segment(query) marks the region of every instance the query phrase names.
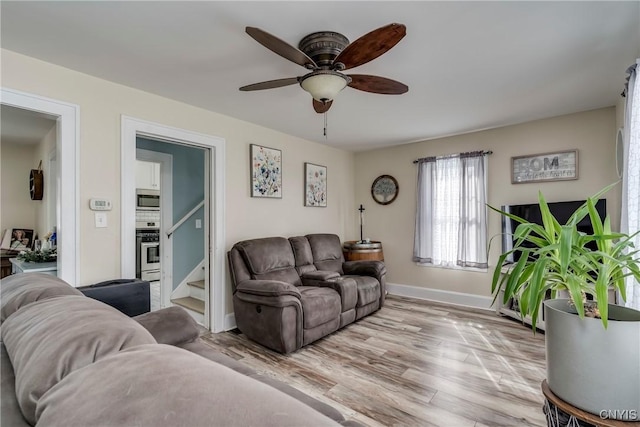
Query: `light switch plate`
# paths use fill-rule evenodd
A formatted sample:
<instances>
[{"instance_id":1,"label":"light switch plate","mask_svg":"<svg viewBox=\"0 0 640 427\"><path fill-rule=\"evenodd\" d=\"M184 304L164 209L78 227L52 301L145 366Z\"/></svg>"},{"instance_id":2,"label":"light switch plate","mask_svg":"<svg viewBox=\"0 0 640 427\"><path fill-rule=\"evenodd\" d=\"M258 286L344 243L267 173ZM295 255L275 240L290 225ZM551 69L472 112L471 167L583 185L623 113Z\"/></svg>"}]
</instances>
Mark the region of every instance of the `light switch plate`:
<instances>
[{"instance_id":1,"label":"light switch plate","mask_svg":"<svg viewBox=\"0 0 640 427\"><path fill-rule=\"evenodd\" d=\"M198 229L202 228L202 220L200 219L196 219L195 222L195 228Z\"/></svg>"},{"instance_id":2,"label":"light switch plate","mask_svg":"<svg viewBox=\"0 0 640 427\"><path fill-rule=\"evenodd\" d=\"M96 212L95 215L95 224L96 228L103 228L107 227L107 214L104 212Z\"/></svg>"}]
</instances>

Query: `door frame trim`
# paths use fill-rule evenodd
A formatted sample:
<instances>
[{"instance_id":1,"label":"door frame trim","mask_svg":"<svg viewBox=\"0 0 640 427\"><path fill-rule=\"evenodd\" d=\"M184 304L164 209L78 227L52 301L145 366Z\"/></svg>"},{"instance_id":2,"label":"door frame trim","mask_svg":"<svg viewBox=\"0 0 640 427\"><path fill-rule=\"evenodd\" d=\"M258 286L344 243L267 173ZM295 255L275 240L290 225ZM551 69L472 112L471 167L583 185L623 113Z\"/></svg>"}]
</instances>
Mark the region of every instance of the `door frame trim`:
<instances>
[{"instance_id":1,"label":"door frame trim","mask_svg":"<svg viewBox=\"0 0 640 427\"><path fill-rule=\"evenodd\" d=\"M209 279L209 329L214 332L223 332L226 307L225 247L226 243L225 226L225 139L160 124L122 115L121 120L121 271L122 277L135 277L135 240L128 237L135 235L135 178L136 138L139 136L176 142L186 145L208 148L209 154L208 159L210 167L208 184L210 189L213 189L214 197L210 197L207 206L209 210L209 243L208 254L211 267L204 265Z\"/></svg>"},{"instance_id":2,"label":"door frame trim","mask_svg":"<svg viewBox=\"0 0 640 427\"><path fill-rule=\"evenodd\" d=\"M6 88L0 88L0 104L37 112L55 117L57 124L56 146L58 183L56 203L56 231L59 236L58 243L58 277L75 287L80 285L80 267L79 256L80 252L79 215L79 164L80 126L80 109L79 105L69 103L33 94Z\"/></svg>"}]
</instances>

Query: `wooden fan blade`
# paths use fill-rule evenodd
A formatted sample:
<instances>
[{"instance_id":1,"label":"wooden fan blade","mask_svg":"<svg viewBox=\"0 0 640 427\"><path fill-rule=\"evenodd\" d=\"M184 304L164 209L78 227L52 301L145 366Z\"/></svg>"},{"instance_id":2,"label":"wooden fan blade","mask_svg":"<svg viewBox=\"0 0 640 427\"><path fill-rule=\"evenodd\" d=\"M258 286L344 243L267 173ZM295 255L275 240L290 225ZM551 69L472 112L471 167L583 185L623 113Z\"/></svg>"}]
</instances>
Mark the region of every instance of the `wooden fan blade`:
<instances>
[{"instance_id":1,"label":"wooden fan blade","mask_svg":"<svg viewBox=\"0 0 640 427\"><path fill-rule=\"evenodd\" d=\"M316 112L321 114L326 112L327 111L328 111L332 104L333 100L329 100L324 103L315 99L313 99L313 107Z\"/></svg>"},{"instance_id":2,"label":"wooden fan blade","mask_svg":"<svg viewBox=\"0 0 640 427\"><path fill-rule=\"evenodd\" d=\"M246 27L246 33L248 34L254 39L268 49L288 60L305 67L310 68L316 68L315 62L304 53L286 42L260 29L253 27Z\"/></svg>"},{"instance_id":3,"label":"wooden fan blade","mask_svg":"<svg viewBox=\"0 0 640 427\"><path fill-rule=\"evenodd\" d=\"M361 37L346 47L334 60L334 64L340 62L348 69L362 65L380 56L396 45L406 34L406 27L402 24L393 23L377 29Z\"/></svg>"},{"instance_id":4,"label":"wooden fan blade","mask_svg":"<svg viewBox=\"0 0 640 427\"><path fill-rule=\"evenodd\" d=\"M347 85L353 88L367 92L382 94L397 95L406 93L408 90L408 86L397 81L382 77L370 75L364 75L357 74L348 76L353 80Z\"/></svg>"},{"instance_id":5,"label":"wooden fan blade","mask_svg":"<svg viewBox=\"0 0 640 427\"><path fill-rule=\"evenodd\" d=\"M299 83L297 77L292 77L294 78L289 78L273 80L261 82L245 86L239 88L240 91L249 91L269 89L281 87Z\"/></svg>"}]
</instances>

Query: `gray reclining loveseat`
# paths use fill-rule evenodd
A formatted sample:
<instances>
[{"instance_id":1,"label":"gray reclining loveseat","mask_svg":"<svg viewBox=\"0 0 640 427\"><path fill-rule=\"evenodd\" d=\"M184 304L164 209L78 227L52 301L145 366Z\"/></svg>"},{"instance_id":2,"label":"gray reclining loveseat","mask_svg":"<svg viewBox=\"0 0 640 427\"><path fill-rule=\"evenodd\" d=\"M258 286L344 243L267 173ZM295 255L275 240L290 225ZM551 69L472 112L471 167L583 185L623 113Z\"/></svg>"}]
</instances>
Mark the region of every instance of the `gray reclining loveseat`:
<instances>
[{"instance_id":1,"label":"gray reclining loveseat","mask_svg":"<svg viewBox=\"0 0 640 427\"><path fill-rule=\"evenodd\" d=\"M319 339L381 308L385 299L385 265L379 261L353 261L345 262L339 237L332 234L311 234L290 238L276 237L248 240L236 243L228 253L233 291L233 299L236 323L241 332L254 341L281 353L288 353Z\"/></svg>"}]
</instances>

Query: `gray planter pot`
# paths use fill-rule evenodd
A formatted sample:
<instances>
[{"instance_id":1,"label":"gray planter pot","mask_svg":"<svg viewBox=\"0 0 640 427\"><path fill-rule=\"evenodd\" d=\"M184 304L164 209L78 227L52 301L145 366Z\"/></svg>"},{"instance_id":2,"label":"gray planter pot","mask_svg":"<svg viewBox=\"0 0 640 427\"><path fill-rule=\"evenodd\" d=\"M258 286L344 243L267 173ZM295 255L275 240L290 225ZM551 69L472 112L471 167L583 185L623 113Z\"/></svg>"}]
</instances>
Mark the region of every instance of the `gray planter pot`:
<instances>
[{"instance_id":1,"label":"gray planter pot","mask_svg":"<svg viewBox=\"0 0 640 427\"><path fill-rule=\"evenodd\" d=\"M558 397L576 407L604 418L632 421L638 421L640 416L640 311L609 304L609 320L608 327L605 331L600 319L590 318L580 319L574 308L569 305L565 298L544 301L545 308L547 379L549 387Z\"/></svg>"}]
</instances>

